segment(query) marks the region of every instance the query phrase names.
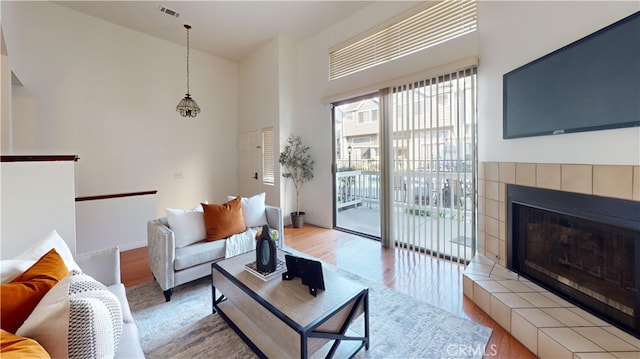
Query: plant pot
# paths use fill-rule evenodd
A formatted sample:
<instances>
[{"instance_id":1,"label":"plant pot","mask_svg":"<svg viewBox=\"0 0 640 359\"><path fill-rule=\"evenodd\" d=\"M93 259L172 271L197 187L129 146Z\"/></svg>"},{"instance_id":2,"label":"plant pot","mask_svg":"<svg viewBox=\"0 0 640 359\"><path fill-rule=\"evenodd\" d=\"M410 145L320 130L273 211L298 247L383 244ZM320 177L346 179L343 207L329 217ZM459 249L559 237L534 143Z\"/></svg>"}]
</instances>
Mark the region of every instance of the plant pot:
<instances>
[{"instance_id":1,"label":"plant pot","mask_svg":"<svg viewBox=\"0 0 640 359\"><path fill-rule=\"evenodd\" d=\"M293 228L299 228L303 227L304 223L304 220L305 212L291 212L290 215Z\"/></svg>"}]
</instances>

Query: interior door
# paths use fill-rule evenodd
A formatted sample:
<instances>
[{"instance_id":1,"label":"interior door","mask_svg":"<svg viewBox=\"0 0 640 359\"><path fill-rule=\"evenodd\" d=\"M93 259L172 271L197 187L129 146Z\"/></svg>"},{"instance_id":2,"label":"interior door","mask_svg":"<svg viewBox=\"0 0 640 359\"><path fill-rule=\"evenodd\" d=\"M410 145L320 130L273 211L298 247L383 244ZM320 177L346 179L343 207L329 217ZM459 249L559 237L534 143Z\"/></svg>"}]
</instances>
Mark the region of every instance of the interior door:
<instances>
[{"instance_id":1,"label":"interior door","mask_svg":"<svg viewBox=\"0 0 640 359\"><path fill-rule=\"evenodd\" d=\"M238 141L238 145L239 161L238 165L239 183L240 195L249 197L261 192L261 181L260 177L261 169L261 153L259 131L256 130L239 134Z\"/></svg>"}]
</instances>

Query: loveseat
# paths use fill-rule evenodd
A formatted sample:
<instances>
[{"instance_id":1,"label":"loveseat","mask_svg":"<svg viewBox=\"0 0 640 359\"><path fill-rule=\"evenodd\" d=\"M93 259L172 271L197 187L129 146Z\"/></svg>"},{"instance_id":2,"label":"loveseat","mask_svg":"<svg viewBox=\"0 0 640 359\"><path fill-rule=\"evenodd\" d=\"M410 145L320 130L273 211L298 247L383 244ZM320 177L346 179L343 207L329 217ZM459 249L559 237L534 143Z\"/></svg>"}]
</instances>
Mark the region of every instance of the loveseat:
<instances>
[{"instance_id":1,"label":"loveseat","mask_svg":"<svg viewBox=\"0 0 640 359\"><path fill-rule=\"evenodd\" d=\"M120 276L120 253L117 247L74 256L63 239L54 230L45 238L14 258L0 261L2 280L1 299L2 319L2 358L70 357L87 358L145 358L139 339L138 329L134 321Z\"/></svg>"},{"instance_id":2,"label":"loveseat","mask_svg":"<svg viewBox=\"0 0 640 359\"><path fill-rule=\"evenodd\" d=\"M147 222L148 236L149 264L154 277L163 291L166 302L170 300L173 289L177 286L211 274L211 264L226 257L228 244L234 236L221 240L207 241L201 239L202 235L194 235L195 242L182 246L175 244L182 241L179 234L170 225L167 216ZM266 222L276 233L278 247L283 248L284 244L283 218L281 208L272 206L264 205L264 194L260 194L262 203L258 205L261 213L259 217L266 218ZM264 220L256 220L255 211L246 206L256 201L258 196L243 199L244 220L247 233L241 233L245 235L257 232L255 227L264 224ZM183 210L185 215L198 215L198 208L191 210ZM195 224L195 226L203 226L203 224Z\"/></svg>"}]
</instances>

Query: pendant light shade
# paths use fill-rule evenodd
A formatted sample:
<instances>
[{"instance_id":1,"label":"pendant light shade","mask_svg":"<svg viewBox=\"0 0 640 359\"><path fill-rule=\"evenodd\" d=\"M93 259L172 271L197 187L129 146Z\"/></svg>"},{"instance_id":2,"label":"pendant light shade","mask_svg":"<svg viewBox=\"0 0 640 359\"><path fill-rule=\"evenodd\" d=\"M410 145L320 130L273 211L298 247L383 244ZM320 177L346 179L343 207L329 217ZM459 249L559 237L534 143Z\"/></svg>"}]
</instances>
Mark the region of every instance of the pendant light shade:
<instances>
[{"instance_id":1,"label":"pendant light shade","mask_svg":"<svg viewBox=\"0 0 640 359\"><path fill-rule=\"evenodd\" d=\"M186 24L184 26L187 31L187 92L184 97L179 103L176 108L176 111L178 111L182 117L186 117L193 118L197 116L200 112L200 108L196 102L191 97L189 89L189 31L191 28L191 26Z\"/></svg>"}]
</instances>

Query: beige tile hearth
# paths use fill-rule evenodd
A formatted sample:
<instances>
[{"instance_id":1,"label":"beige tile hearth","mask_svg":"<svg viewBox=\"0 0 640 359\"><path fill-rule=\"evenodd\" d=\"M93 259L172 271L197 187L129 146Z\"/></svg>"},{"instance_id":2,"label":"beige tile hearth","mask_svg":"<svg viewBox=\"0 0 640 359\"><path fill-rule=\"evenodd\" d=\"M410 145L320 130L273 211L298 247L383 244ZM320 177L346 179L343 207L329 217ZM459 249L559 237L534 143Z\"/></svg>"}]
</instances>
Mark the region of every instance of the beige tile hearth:
<instances>
[{"instance_id":1,"label":"beige tile hearth","mask_svg":"<svg viewBox=\"0 0 640 359\"><path fill-rule=\"evenodd\" d=\"M463 276L463 292L467 296L519 341L540 358L561 358L574 359L610 358L615 359L640 358L640 340L577 307L552 293L510 271L479 253L467 267Z\"/></svg>"}]
</instances>

